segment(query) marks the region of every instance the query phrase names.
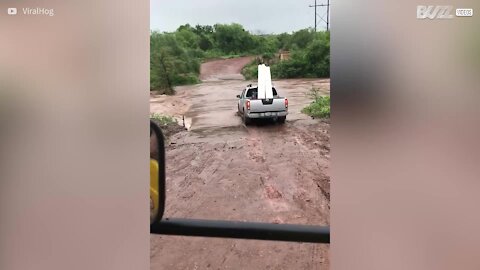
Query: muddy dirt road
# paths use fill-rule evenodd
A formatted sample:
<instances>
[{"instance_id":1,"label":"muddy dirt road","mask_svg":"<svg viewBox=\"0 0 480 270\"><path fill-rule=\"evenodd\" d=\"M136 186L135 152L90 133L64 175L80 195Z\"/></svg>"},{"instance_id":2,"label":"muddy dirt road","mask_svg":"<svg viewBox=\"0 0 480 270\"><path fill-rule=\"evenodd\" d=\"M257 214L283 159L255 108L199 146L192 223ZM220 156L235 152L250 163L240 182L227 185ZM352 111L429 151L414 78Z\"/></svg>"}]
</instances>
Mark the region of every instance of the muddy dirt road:
<instances>
[{"instance_id":1,"label":"muddy dirt road","mask_svg":"<svg viewBox=\"0 0 480 270\"><path fill-rule=\"evenodd\" d=\"M174 135L170 138L167 148L167 200L166 217L199 218L324 225L329 225L330 178L329 173L330 157L329 122L313 119L300 113L301 109L311 102L306 94L312 86L320 87L325 94L329 93L329 80L315 80L299 79L273 81L279 93L289 99L289 113L285 126L262 121L246 128L236 114L236 96L248 84L239 73L242 66L249 62L249 58L237 58L206 63L202 65L201 78L205 81L199 85L178 87L176 96L151 96L151 111L173 115L181 122L184 115L188 130ZM328 245L242 240L151 235L151 269L329 269Z\"/></svg>"}]
</instances>

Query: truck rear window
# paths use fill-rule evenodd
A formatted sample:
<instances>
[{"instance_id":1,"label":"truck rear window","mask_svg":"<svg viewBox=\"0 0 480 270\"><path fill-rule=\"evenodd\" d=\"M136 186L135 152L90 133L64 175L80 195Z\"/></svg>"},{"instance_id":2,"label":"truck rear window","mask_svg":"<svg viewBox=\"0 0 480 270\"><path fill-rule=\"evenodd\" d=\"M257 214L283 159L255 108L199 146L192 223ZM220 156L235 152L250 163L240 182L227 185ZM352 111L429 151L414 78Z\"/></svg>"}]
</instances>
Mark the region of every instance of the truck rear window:
<instances>
[{"instance_id":1,"label":"truck rear window","mask_svg":"<svg viewBox=\"0 0 480 270\"><path fill-rule=\"evenodd\" d=\"M251 88L247 91L246 96L247 98L256 99L258 95L258 88ZM273 86L272 88L273 95L274 97L278 96L276 89Z\"/></svg>"}]
</instances>

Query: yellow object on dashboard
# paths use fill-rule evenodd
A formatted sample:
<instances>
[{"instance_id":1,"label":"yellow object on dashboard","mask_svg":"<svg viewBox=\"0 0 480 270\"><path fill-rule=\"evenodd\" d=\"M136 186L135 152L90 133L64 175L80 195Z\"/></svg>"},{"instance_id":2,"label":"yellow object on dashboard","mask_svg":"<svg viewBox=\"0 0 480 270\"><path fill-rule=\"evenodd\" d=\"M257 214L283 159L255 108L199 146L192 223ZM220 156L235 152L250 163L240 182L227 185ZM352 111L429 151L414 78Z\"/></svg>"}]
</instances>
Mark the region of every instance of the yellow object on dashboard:
<instances>
[{"instance_id":1,"label":"yellow object on dashboard","mask_svg":"<svg viewBox=\"0 0 480 270\"><path fill-rule=\"evenodd\" d=\"M150 215L151 224L152 224L158 214L159 206L159 180L158 182L159 176L159 166L158 161L154 159L150 159L150 211L151 217Z\"/></svg>"}]
</instances>

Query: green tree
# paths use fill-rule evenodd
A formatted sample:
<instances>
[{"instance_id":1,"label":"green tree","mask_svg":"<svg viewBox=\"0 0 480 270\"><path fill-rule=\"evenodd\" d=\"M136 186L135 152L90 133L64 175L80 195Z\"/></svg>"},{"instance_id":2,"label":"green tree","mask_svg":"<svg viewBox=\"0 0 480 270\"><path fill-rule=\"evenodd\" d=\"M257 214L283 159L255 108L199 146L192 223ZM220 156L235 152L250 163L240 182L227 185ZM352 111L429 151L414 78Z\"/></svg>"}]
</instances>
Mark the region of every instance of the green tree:
<instances>
[{"instance_id":1,"label":"green tree","mask_svg":"<svg viewBox=\"0 0 480 270\"><path fill-rule=\"evenodd\" d=\"M214 27L215 31L213 36L216 44L220 50L227 54L247 52L254 48L254 44L253 39L250 33L245 30L240 24L234 24L236 23L228 25L224 24L216 24Z\"/></svg>"},{"instance_id":2,"label":"green tree","mask_svg":"<svg viewBox=\"0 0 480 270\"><path fill-rule=\"evenodd\" d=\"M272 35L268 35L264 36L252 36L252 40L254 47L254 52L257 54L273 54L278 52L279 48L279 42L276 36Z\"/></svg>"},{"instance_id":3,"label":"green tree","mask_svg":"<svg viewBox=\"0 0 480 270\"><path fill-rule=\"evenodd\" d=\"M278 41L278 45L279 49L289 50L290 49L292 36L290 34L286 33L283 33L276 36L276 37Z\"/></svg>"},{"instance_id":4,"label":"green tree","mask_svg":"<svg viewBox=\"0 0 480 270\"><path fill-rule=\"evenodd\" d=\"M203 25L205 26L200 25L196 25L194 31L197 35L206 35L208 36L213 34L214 30L214 28L212 26L208 25Z\"/></svg>"},{"instance_id":5,"label":"green tree","mask_svg":"<svg viewBox=\"0 0 480 270\"><path fill-rule=\"evenodd\" d=\"M296 32L291 36L290 43L290 47L295 46L299 48L300 49L305 49L308 45L308 44L312 42L315 37L315 32L312 31L314 30L308 29L304 29Z\"/></svg>"},{"instance_id":6,"label":"green tree","mask_svg":"<svg viewBox=\"0 0 480 270\"><path fill-rule=\"evenodd\" d=\"M197 49L184 48L185 44L186 44L183 39L180 43L175 33L164 33L152 32L150 40L150 79L151 90L162 90L168 94L173 94L173 86L178 85L196 83L198 80L198 75L200 67L200 62L198 54L201 50ZM180 30L184 32L189 30Z\"/></svg>"},{"instance_id":7,"label":"green tree","mask_svg":"<svg viewBox=\"0 0 480 270\"><path fill-rule=\"evenodd\" d=\"M203 33L199 35L199 39L198 44L199 48L205 51L213 49L213 43L212 38L208 35Z\"/></svg>"},{"instance_id":8,"label":"green tree","mask_svg":"<svg viewBox=\"0 0 480 270\"><path fill-rule=\"evenodd\" d=\"M330 48L329 35L328 33L320 35L314 40L309 44L306 50L306 71L310 76L315 77L329 77L330 55Z\"/></svg>"},{"instance_id":9,"label":"green tree","mask_svg":"<svg viewBox=\"0 0 480 270\"><path fill-rule=\"evenodd\" d=\"M192 27L191 26L191 25L187 23L187 24L179 26L176 31L178 32L179 31L186 30L192 31L196 30Z\"/></svg>"},{"instance_id":10,"label":"green tree","mask_svg":"<svg viewBox=\"0 0 480 270\"><path fill-rule=\"evenodd\" d=\"M174 94L173 85L170 75L170 72L173 68L170 63L169 55L173 53L167 51L172 49L162 45L163 38L160 33L155 32L151 34L150 43L150 90L162 90L168 94Z\"/></svg>"},{"instance_id":11,"label":"green tree","mask_svg":"<svg viewBox=\"0 0 480 270\"><path fill-rule=\"evenodd\" d=\"M190 48L192 49L199 48L199 40L200 40L199 36L195 33L194 33L193 29L185 28L176 31L175 34L176 37L181 46L185 48Z\"/></svg>"}]
</instances>

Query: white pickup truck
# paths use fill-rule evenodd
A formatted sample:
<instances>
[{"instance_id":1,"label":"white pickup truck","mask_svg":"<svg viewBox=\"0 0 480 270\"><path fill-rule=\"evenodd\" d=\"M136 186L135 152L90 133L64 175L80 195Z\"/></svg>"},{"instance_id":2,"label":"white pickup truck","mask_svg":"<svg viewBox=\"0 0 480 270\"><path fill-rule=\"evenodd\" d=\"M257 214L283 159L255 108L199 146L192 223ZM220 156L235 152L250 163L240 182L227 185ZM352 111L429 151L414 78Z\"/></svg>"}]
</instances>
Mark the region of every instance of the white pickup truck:
<instances>
[{"instance_id":1,"label":"white pickup truck","mask_svg":"<svg viewBox=\"0 0 480 270\"><path fill-rule=\"evenodd\" d=\"M238 101L238 112L242 117L245 124L246 125L250 124L252 118L268 118L273 119L282 124L285 122L288 111L288 99L279 96L276 89L272 85L270 71L270 67L263 65L258 65L258 86L249 85L242 91L241 95L237 95Z\"/></svg>"}]
</instances>

